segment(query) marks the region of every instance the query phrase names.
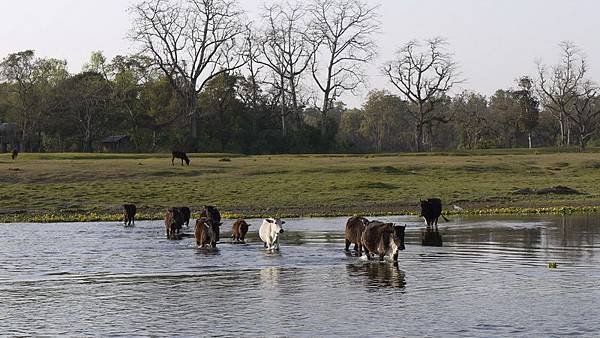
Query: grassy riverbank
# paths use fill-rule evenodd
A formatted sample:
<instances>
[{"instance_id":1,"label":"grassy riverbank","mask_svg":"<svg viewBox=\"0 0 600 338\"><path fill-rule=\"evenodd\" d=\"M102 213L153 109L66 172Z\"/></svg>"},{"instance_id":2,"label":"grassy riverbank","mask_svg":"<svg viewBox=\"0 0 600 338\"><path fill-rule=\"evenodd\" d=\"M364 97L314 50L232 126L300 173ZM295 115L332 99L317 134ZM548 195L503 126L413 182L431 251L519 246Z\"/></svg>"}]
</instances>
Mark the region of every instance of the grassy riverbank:
<instances>
[{"instance_id":1,"label":"grassy riverbank","mask_svg":"<svg viewBox=\"0 0 600 338\"><path fill-rule=\"evenodd\" d=\"M539 150L484 151L460 153L364 155L303 155L247 156L227 154L191 154L191 166L171 166L169 154L21 154L16 162L6 154L0 154L0 221L61 221L116 220L120 218L120 206L125 202L136 203L142 219L162 219L162 211L169 206L188 205L195 211L204 204L217 205L227 217L276 215L285 216L324 216L360 214L404 214L417 212L418 199L434 196L441 197L447 206L458 205L467 213L599 212L600 153L559 153L549 149ZM537 190L559 185L571 187L583 194L536 194ZM515 190L531 188L531 193L514 194Z\"/></svg>"}]
</instances>

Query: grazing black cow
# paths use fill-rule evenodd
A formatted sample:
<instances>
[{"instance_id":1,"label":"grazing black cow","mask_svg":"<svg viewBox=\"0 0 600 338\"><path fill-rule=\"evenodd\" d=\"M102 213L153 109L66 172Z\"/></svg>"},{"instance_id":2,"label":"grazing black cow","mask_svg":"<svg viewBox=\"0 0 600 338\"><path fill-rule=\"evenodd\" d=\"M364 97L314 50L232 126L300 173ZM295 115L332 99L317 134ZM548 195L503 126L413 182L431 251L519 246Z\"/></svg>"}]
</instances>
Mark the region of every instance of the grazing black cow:
<instances>
[{"instance_id":1,"label":"grazing black cow","mask_svg":"<svg viewBox=\"0 0 600 338\"><path fill-rule=\"evenodd\" d=\"M216 248L216 245L220 238L220 232L219 223L215 223L212 219L201 217L196 221L195 230L195 238L197 246L202 248L209 244L211 248Z\"/></svg>"},{"instance_id":2,"label":"grazing black cow","mask_svg":"<svg viewBox=\"0 0 600 338\"><path fill-rule=\"evenodd\" d=\"M165 220L166 234L168 239L180 239L180 231L184 222L184 218L181 212L176 208L170 208L166 210Z\"/></svg>"},{"instance_id":3,"label":"grazing black cow","mask_svg":"<svg viewBox=\"0 0 600 338\"><path fill-rule=\"evenodd\" d=\"M183 161L184 163L184 160L189 167L190 161L190 160L187 155L186 152L176 151L172 151L172 167L174 164L174 159L177 158L181 159L181 164L183 167Z\"/></svg>"},{"instance_id":4,"label":"grazing black cow","mask_svg":"<svg viewBox=\"0 0 600 338\"><path fill-rule=\"evenodd\" d=\"M200 213L200 217L204 217L212 220L219 225L221 225L221 217L220 213L216 207L212 206L204 206L204 208L201 214Z\"/></svg>"},{"instance_id":5,"label":"grazing black cow","mask_svg":"<svg viewBox=\"0 0 600 338\"><path fill-rule=\"evenodd\" d=\"M15 149L12 150L12 152L11 156L12 160L16 160L17 157L19 153L19 150L15 148Z\"/></svg>"},{"instance_id":6,"label":"grazing black cow","mask_svg":"<svg viewBox=\"0 0 600 338\"><path fill-rule=\"evenodd\" d=\"M233 224L232 229L232 236L231 234L232 240L236 243L245 243L245 235L247 234L249 226L251 225L246 222L246 221L242 219L239 219Z\"/></svg>"},{"instance_id":7,"label":"grazing black cow","mask_svg":"<svg viewBox=\"0 0 600 338\"><path fill-rule=\"evenodd\" d=\"M446 222L448 219L442 215L442 201L438 198L430 198L424 201L422 200L420 201L421 207L421 215L424 219L427 225L427 230L432 229L435 225L435 231L438 231L438 218L441 216Z\"/></svg>"},{"instance_id":8,"label":"grazing black cow","mask_svg":"<svg viewBox=\"0 0 600 338\"><path fill-rule=\"evenodd\" d=\"M135 217L137 209L135 204L125 204L123 205L124 215L124 224L127 226L131 225L135 225Z\"/></svg>"},{"instance_id":9,"label":"grazing black cow","mask_svg":"<svg viewBox=\"0 0 600 338\"><path fill-rule=\"evenodd\" d=\"M188 207L175 207L172 209L178 209L181 214L182 214L184 221L185 226L188 227L189 227L189 222L191 214L190 208Z\"/></svg>"},{"instance_id":10,"label":"grazing black cow","mask_svg":"<svg viewBox=\"0 0 600 338\"><path fill-rule=\"evenodd\" d=\"M345 251L348 252L349 250L350 244L354 244L354 250L360 257L362 254L362 243L361 241L362 233L369 222L366 218L358 216L354 216L349 218L346 224L345 231Z\"/></svg>"},{"instance_id":11,"label":"grazing black cow","mask_svg":"<svg viewBox=\"0 0 600 338\"><path fill-rule=\"evenodd\" d=\"M361 241L367 257L370 260L373 254L378 254L381 261L383 261L385 255L391 255L394 261L398 261L398 250L405 250L404 238L405 230L405 226L398 226L391 223L385 223L374 221L369 224L362 233Z\"/></svg>"}]
</instances>

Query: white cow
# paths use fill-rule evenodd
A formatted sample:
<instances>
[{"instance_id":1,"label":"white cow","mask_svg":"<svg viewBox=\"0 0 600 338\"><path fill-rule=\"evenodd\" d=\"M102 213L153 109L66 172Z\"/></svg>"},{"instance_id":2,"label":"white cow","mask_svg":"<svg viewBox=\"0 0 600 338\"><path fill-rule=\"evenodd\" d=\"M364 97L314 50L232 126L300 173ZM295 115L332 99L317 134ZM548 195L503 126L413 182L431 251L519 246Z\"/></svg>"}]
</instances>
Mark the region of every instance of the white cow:
<instances>
[{"instance_id":1,"label":"white cow","mask_svg":"<svg viewBox=\"0 0 600 338\"><path fill-rule=\"evenodd\" d=\"M278 240L279 234L284 232L282 226L286 222L280 219L268 218L263 220L263 222L259 230L259 235L262 241L265 242L265 247L269 250L279 250L279 244Z\"/></svg>"}]
</instances>

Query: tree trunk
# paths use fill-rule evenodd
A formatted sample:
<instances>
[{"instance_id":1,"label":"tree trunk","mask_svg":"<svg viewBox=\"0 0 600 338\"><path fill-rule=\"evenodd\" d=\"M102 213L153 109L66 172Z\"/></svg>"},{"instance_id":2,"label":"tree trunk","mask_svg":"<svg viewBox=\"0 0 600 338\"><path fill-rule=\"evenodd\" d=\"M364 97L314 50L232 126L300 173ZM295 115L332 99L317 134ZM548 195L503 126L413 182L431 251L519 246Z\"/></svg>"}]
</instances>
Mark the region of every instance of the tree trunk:
<instances>
[{"instance_id":1,"label":"tree trunk","mask_svg":"<svg viewBox=\"0 0 600 338\"><path fill-rule=\"evenodd\" d=\"M152 150L153 152L156 151L157 143L157 133L156 129L153 129L152 134Z\"/></svg>"},{"instance_id":2,"label":"tree trunk","mask_svg":"<svg viewBox=\"0 0 600 338\"><path fill-rule=\"evenodd\" d=\"M199 108L197 103L197 99L195 90L191 90L191 93L187 99L187 113L190 117L190 133L191 141L190 148L185 151L192 152L196 152L198 147L198 130L199 112Z\"/></svg>"},{"instance_id":3,"label":"tree trunk","mask_svg":"<svg viewBox=\"0 0 600 338\"><path fill-rule=\"evenodd\" d=\"M563 147L564 145L565 136L563 116L562 112L559 113L559 119L558 117L560 129L559 144L560 147Z\"/></svg>"},{"instance_id":4,"label":"tree trunk","mask_svg":"<svg viewBox=\"0 0 600 338\"><path fill-rule=\"evenodd\" d=\"M321 119L320 123L321 131L321 135L323 139L325 138L327 131L327 116L329 108L329 93L327 92L324 96L323 108L321 112Z\"/></svg>"},{"instance_id":5,"label":"tree trunk","mask_svg":"<svg viewBox=\"0 0 600 338\"><path fill-rule=\"evenodd\" d=\"M529 149L532 149L532 139L531 132L529 132L528 135L528 141Z\"/></svg>"},{"instance_id":6,"label":"tree trunk","mask_svg":"<svg viewBox=\"0 0 600 338\"><path fill-rule=\"evenodd\" d=\"M583 126L581 126L579 132L579 143L580 151L583 152L585 151L586 147L586 138L585 133L586 135L585 127Z\"/></svg>"},{"instance_id":7,"label":"tree trunk","mask_svg":"<svg viewBox=\"0 0 600 338\"><path fill-rule=\"evenodd\" d=\"M422 145L423 131L423 125L417 122L415 126L415 140L416 152L420 152L422 150L421 143Z\"/></svg>"},{"instance_id":8,"label":"tree trunk","mask_svg":"<svg viewBox=\"0 0 600 338\"><path fill-rule=\"evenodd\" d=\"M280 108L281 123L282 129L282 136L285 138L287 135L286 124L285 117L286 119L285 108L286 103L285 100L285 94L284 89L282 88L280 93L281 97L280 102L281 107ZM282 86L283 88L283 83L282 82Z\"/></svg>"}]
</instances>

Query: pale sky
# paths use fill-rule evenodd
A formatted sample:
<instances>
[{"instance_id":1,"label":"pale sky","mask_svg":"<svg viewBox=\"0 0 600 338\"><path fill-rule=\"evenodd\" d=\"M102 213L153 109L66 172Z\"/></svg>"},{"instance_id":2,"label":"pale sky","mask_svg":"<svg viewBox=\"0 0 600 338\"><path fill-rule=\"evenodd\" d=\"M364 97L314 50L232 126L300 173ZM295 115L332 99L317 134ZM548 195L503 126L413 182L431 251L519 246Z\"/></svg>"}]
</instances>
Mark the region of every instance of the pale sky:
<instances>
[{"instance_id":1,"label":"pale sky","mask_svg":"<svg viewBox=\"0 0 600 338\"><path fill-rule=\"evenodd\" d=\"M386 80L379 72L380 65L391 58L398 47L412 39L424 39L436 36L447 37L466 82L454 91L469 89L489 96L497 89L511 88L516 78L522 75L535 75L535 59L541 59L546 63L556 63L558 56L558 43L563 40L573 41L584 51L588 59L591 78L600 82L600 21L597 17L600 12L600 1L596 0L382 0L371 2L381 4L380 12L383 32L375 37L379 44L379 57L368 69L370 89L390 88ZM127 0L0 0L0 58L4 58L7 54L33 48L38 56L66 59L72 72L77 72L88 59L91 51L102 50L107 57L135 51L132 42L126 39L131 20L126 10L131 2ZM240 0L253 20L264 0ZM346 95L341 99L350 106L361 106L367 89L360 96Z\"/></svg>"}]
</instances>

